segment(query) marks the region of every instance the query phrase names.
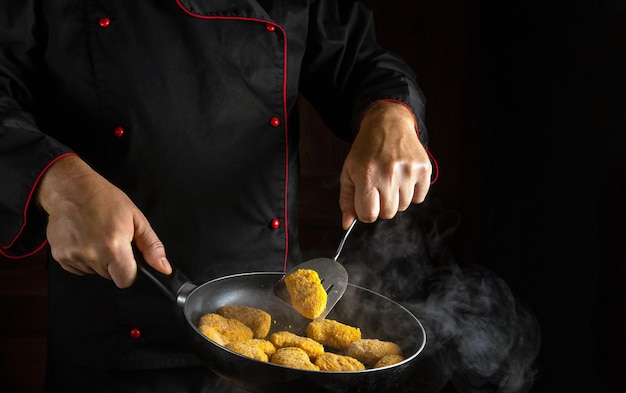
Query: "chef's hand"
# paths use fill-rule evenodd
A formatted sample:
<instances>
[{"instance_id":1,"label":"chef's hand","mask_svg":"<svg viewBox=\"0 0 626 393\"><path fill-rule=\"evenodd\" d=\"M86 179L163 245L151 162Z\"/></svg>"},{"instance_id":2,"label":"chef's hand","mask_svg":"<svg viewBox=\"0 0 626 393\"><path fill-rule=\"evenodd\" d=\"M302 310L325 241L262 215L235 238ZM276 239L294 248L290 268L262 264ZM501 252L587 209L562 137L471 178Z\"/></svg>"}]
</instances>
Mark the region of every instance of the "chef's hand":
<instances>
[{"instance_id":1,"label":"chef's hand","mask_svg":"<svg viewBox=\"0 0 626 393\"><path fill-rule=\"evenodd\" d=\"M432 166L427 152L419 140L416 132L414 115L406 106L393 102L381 101L375 103L368 109L361 122L360 128L344 163L340 179L340 206L342 213L342 225L346 230L356 217L363 222L373 222L378 218L389 219L394 217L398 211L405 211L411 203L420 203L424 201L430 187Z\"/></svg>"},{"instance_id":2,"label":"chef's hand","mask_svg":"<svg viewBox=\"0 0 626 393\"><path fill-rule=\"evenodd\" d=\"M103 277L110 279L120 288L128 288L137 276L137 267L131 243L135 244L147 263L162 273L171 274L171 267L167 261L164 247L144 216L127 195L93 170L77 156L66 156L54 163L44 174L37 190L37 201L48 214L47 236L52 255L65 270L79 275L96 273Z\"/></svg>"}]
</instances>

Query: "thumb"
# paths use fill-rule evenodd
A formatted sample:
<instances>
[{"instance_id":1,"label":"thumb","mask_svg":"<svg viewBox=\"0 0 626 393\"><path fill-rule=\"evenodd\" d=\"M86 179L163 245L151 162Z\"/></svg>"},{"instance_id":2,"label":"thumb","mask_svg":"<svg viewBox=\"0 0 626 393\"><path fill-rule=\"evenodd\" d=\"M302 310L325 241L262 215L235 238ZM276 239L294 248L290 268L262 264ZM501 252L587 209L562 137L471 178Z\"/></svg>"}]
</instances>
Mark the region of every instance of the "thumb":
<instances>
[{"instance_id":1,"label":"thumb","mask_svg":"<svg viewBox=\"0 0 626 393\"><path fill-rule=\"evenodd\" d=\"M151 227L146 222L143 226L136 228L134 242L137 248L142 255L146 263L161 273L169 275L172 271L171 266L167 259L165 251L165 247Z\"/></svg>"},{"instance_id":2,"label":"thumb","mask_svg":"<svg viewBox=\"0 0 626 393\"><path fill-rule=\"evenodd\" d=\"M351 180L347 179L347 175L342 174L340 180L340 185L339 204L342 214L342 226L344 230L347 230L348 228L357 217L354 202L355 188L354 184Z\"/></svg>"}]
</instances>

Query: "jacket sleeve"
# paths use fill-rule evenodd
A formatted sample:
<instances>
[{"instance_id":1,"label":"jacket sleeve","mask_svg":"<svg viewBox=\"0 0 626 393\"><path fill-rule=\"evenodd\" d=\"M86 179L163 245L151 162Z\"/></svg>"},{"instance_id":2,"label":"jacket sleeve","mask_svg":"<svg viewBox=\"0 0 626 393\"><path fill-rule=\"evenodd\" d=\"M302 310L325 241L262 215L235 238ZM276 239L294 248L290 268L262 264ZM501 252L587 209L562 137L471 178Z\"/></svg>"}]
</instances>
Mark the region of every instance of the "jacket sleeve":
<instances>
[{"instance_id":1,"label":"jacket sleeve","mask_svg":"<svg viewBox=\"0 0 626 393\"><path fill-rule=\"evenodd\" d=\"M45 245L45 235L46 215L35 204L35 188L44 171L57 159L65 154L71 154L70 149L49 137L38 127L37 109L41 104L37 98L42 85L44 74L40 59L41 53L37 45L37 20L34 8L38 2L33 0L7 0L0 5L0 182L2 188L0 195L0 254L10 257L21 257L33 254Z\"/></svg>"},{"instance_id":2,"label":"jacket sleeve","mask_svg":"<svg viewBox=\"0 0 626 393\"><path fill-rule=\"evenodd\" d=\"M332 130L343 139L352 140L358 130L362 114L368 105L378 100L392 100L402 102L411 108L416 118L419 136L423 144L427 146L427 135L424 123L424 112L425 100L416 80L413 70L399 57L381 48L376 41L372 13L356 0L312 0L311 17L301 81L301 92L313 105Z\"/></svg>"}]
</instances>

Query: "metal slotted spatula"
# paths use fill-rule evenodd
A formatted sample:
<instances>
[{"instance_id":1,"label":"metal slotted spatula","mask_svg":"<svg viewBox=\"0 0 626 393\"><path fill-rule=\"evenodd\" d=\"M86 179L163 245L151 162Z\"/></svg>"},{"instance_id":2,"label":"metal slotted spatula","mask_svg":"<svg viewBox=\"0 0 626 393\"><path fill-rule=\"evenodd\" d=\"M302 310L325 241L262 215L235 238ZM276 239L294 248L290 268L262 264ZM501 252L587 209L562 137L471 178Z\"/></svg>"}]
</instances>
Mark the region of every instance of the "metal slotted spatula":
<instances>
[{"instance_id":1,"label":"metal slotted spatula","mask_svg":"<svg viewBox=\"0 0 626 393\"><path fill-rule=\"evenodd\" d=\"M309 269L317 272L323 286L327 293L327 301L326 308L315 320L320 320L324 319L341 298L345 292L348 282L348 275L346 270L343 265L337 262L347 238L358 220L354 220L350 227L346 230L335 254L334 258L317 258L302 263L296 266L289 272L284 275L274 286L274 294L280 299L291 306L291 298L285 284L284 278L297 269Z\"/></svg>"}]
</instances>

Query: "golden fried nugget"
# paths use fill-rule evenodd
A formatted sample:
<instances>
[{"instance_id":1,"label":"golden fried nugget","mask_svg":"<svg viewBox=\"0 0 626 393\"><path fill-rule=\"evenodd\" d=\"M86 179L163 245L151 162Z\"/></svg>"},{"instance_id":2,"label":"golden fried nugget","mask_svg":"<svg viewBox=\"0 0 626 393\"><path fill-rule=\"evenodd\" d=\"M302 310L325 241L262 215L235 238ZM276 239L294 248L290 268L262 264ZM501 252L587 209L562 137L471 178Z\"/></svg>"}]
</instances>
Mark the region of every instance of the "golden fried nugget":
<instances>
[{"instance_id":1,"label":"golden fried nugget","mask_svg":"<svg viewBox=\"0 0 626 393\"><path fill-rule=\"evenodd\" d=\"M253 339L249 339L238 341L239 342L251 346L255 347L263 351L268 357L274 354L276 350L276 348L269 340L252 338Z\"/></svg>"},{"instance_id":2,"label":"golden fried nugget","mask_svg":"<svg viewBox=\"0 0 626 393\"><path fill-rule=\"evenodd\" d=\"M310 322L307 328L307 337L308 337L324 345L337 349L343 350L353 341L361 339L361 330L358 328L343 324L334 320L325 319L320 321L314 321Z\"/></svg>"},{"instance_id":3,"label":"golden fried nugget","mask_svg":"<svg viewBox=\"0 0 626 393\"><path fill-rule=\"evenodd\" d=\"M314 363L322 371L357 371L364 370L365 366L360 362L356 359L351 357L337 354L329 352L327 352L317 357Z\"/></svg>"},{"instance_id":4,"label":"golden fried nugget","mask_svg":"<svg viewBox=\"0 0 626 393\"><path fill-rule=\"evenodd\" d=\"M302 349L295 347L285 347L283 348L279 348L270 359L271 363L294 368L319 371L319 367L312 363L307 353Z\"/></svg>"},{"instance_id":5,"label":"golden fried nugget","mask_svg":"<svg viewBox=\"0 0 626 393\"><path fill-rule=\"evenodd\" d=\"M392 342L375 339L361 339L350 343L347 349L348 356L354 357L366 365L374 365L381 358L388 355L402 355L402 350L398 345Z\"/></svg>"},{"instance_id":6,"label":"golden fried nugget","mask_svg":"<svg viewBox=\"0 0 626 393\"><path fill-rule=\"evenodd\" d=\"M260 347L253 344L248 340L241 340L243 341L238 341L227 343L225 347L244 356L265 362L269 362L269 357Z\"/></svg>"},{"instance_id":7,"label":"golden fried nugget","mask_svg":"<svg viewBox=\"0 0 626 393\"><path fill-rule=\"evenodd\" d=\"M382 357L377 361L373 367L374 368L378 368L392 365L400 362L404 360L404 356L396 354L391 354Z\"/></svg>"},{"instance_id":8,"label":"golden fried nugget","mask_svg":"<svg viewBox=\"0 0 626 393\"><path fill-rule=\"evenodd\" d=\"M253 338L253 333L251 329L240 321L223 317L221 315L214 313L210 313L202 316L199 322L199 329L203 326L208 326L214 328L222 337L226 343L236 341Z\"/></svg>"},{"instance_id":9,"label":"golden fried nugget","mask_svg":"<svg viewBox=\"0 0 626 393\"><path fill-rule=\"evenodd\" d=\"M235 319L243 323L253 331L254 338L265 338L269 331L271 324L271 318L270 314L263 310L246 306L238 305L221 306L217 311L218 314L226 318Z\"/></svg>"},{"instance_id":10,"label":"golden fried nugget","mask_svg":"<svg viewBox=\"0 0 626 393\"><path fill-rule=\"evenodd\" d=\"M218 344L222 346L224 346L227 342L226 340L215 328L208 325L200 325L199 328L200 332L208 338Z\"/></svg>"},{"instance_id":11,"label":"golden fried nugget","mask_svg":"<svg viewBox=\"0 0 626 393\"><path fill-rule=\"evenodd\" d=\"M287 331L274 332L270 337L271 343L278 349L288 347L296 347L302 349L311 358L315 358L325 352L322 344L306 337L299 336Z\"/></svg>"},{"instance_id":12,"label":"golden fried nugget","mask_svg":"<svg viewBox=\"0 0 626 393\"><path fill-rule=\"evenodd\" d=\"M298 269L285 277L285 283L288 291L291 297L291 303L295 310L305 317L311 319L315 319L326 309L327 299L327 294L322 285L318 274L316 271L308 269Z\"/></svg>"}]
</instances>

